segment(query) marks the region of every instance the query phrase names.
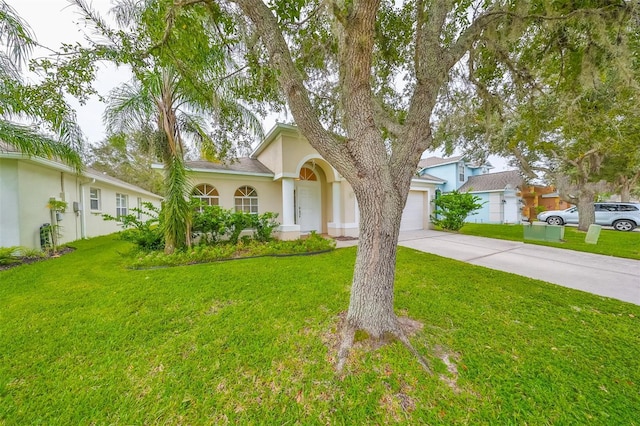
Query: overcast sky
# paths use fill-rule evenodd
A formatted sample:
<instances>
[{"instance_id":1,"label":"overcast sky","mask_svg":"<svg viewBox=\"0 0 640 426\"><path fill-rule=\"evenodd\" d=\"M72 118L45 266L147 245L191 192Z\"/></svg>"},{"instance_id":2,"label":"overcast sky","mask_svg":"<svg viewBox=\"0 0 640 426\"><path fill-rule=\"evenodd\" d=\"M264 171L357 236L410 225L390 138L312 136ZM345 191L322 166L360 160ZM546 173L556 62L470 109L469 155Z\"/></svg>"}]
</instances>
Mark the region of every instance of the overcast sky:
<instances>
[{"instance_id":1,"label":"overcast sky","mask_svg":"<svg viewBox=\"0 0 640 426\"><path fill-rule=\"evenodd\" d=\"M6 0L31 27L39 43L56 51L62 43L69 43L82 42L87 34L91 36L90 29L86 27L84 20L75 6L71 6L69 0ZM79 105L74 99L70 98L71 103L77 111L78 121L89 142L94 143L101 141L105 136L105 131L102 119L104 104L94 97L84 105ZM129 71L124 67L119 68L109 65L103 65L94 86L101 95L105 95L113 88L131 78ZM108 12L112 5L111 0L89 0L93 9L98 11L104 17L108 17ZM492 156L488 159L494 167L494 172L508 169L504 159ZM276 117L272 117L263 122L266 132L275 124ZM33 56L37 57L49 54L46 50L35 50ZM433 153L425 153L423 157L434 155Z\"/></svg>"}]
</instances>

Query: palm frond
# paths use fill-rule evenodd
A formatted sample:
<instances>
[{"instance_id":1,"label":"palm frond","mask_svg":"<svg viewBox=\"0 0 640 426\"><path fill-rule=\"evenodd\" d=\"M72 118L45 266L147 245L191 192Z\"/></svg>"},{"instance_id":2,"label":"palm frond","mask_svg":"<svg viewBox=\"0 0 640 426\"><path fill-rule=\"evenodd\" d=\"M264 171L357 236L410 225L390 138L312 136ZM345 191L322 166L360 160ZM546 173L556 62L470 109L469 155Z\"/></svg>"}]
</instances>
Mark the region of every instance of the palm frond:
<instances>
[{"instance_id":1,"label":"palm frond","mask_svg":"<svg viewBox=\"0 0 640 426\"><path fill-rule=\"evenodd\" d=\"M82 161L78 150L66 143L52 139L37 132L30 127L23 125L14 123L4 120L0 120L0 141L1 141L25 155L43 157L51 159L57 159L66 163L79 172L82 168Z\"/></svg>"},{"instance_id":2,"label":"palm frond","mask_svg":"<svg viewBox=\"0 0 640 426\"><path fill-rule=\"evenodd\" d=\"M103 115L103 120L107 128L113 132L133 132L154 121L155 108L151 94L140 83L127 83L112 90L108 96L108 102Z\"/></svg>"},{"instance_id":3,"label":"palm frond","mask_svg":"<svg viewBox=\"0 0 640 426\"><path fill-rule=\"evenodd\" d=\"M26 22L22 20L15 10L10 6L4 0L0 0L0 45L5 46L7 58L14 60L14 65L18 68L26 62L31 50L36 44L35 39L31 31Z\"/></svg>"}]
</instances>

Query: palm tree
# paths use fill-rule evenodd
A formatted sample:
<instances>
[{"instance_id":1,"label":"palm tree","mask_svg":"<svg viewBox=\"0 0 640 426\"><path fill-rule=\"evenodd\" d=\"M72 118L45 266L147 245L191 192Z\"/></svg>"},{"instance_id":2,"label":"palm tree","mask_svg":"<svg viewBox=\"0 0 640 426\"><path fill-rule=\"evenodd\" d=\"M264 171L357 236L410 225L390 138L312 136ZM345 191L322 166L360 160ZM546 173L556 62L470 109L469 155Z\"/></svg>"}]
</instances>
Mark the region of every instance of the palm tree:
<instances>
[{"instance_id":1,"label":"palm tree","mask_svg":"<svg viewBox=\"0 0 640 426\"><path fill-rule=\"evenodd\" d=\"M220 116L221 111L229 112L239 119L257 135L261 135L262 129L256 117L234 100L229 98L222 86L216 86L210 82L200 83L181 77L175 69L167 65L149 71L139 71L133 82L125 84L115 89L110 93L104 117L107 128L111 131L127 134L146 134L147 149L158 154L164 162L165 180L165 199L162 211L162 219L166 253L171 253L177 248L190 245L191 210L188 199L188 183L184 161L188 141L193 141L206 158L212 159L220 150L208 130L206 118Z\"/></svg>"},{"instance_id":2,"label":"palm tree","mask_svg":"<svg viewBox=\"0 0 640 426\"><path fill-rule=\"evenodd\" d=\"M0 0L0 45L5 46L5 50L0 52L0 149L13 148L27 155L58 158L78 170L83 166L79 153L82 141L82 136L70 108L61 103L66 107L59 111L45 110L42 103L31 101L36 97L56 97L60 100L62 95L49 93L45 94L38 93L37 88L29 87L24 84L21 77L21 68L36 43L29 27L4 0ZM43 122L52 130L57 133L58 139L54 139L39 132L34 127L16 123L10 120L12 117Z\"/></svg>"}]
</instances>

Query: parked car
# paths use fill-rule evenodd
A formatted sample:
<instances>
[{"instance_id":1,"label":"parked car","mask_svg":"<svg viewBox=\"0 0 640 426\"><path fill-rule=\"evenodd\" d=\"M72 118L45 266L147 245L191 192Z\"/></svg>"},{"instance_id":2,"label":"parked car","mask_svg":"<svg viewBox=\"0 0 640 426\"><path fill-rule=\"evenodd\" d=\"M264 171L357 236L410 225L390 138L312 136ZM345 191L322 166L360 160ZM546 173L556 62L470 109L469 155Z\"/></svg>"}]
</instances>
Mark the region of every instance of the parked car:
<instances>
[{"instance_id":1,"label":"parked car","mask_svg":"<svg viewBox=\"0 0 640 426\"><path fill-rule=\"evenodd\" d=\"M607 203L595 203L595 223L604 226L610 226L619 231L631 231L640 225L640 203L605 202ZM565 210L558 210L544 211L537 216L537 219L552 225L578 224L578 211L577 207L572 207Z\"/></svg>"}]
</instances>

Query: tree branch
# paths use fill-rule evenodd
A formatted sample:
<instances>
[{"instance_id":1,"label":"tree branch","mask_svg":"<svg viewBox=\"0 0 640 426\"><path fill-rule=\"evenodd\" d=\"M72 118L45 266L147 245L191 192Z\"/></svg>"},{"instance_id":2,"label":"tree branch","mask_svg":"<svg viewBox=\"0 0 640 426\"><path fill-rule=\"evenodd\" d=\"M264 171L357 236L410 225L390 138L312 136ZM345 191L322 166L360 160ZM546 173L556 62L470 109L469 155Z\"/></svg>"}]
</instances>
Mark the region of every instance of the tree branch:
<instances>
[{"instance_id":1,"label":"tree branch","mask_svg":"<svg viewBox=\"0 0 640 426\"><path fill-rule=\"evenodd\" d=\"M267 51L271 65L279 71L278 78L279 82L296 122L313 147L338 170L341 174L346 175L347 171L353 164L350 156L344 145L323 128L313 107L302 79L292 60L291 55L276 18L268 7L261 0L233 0L242 10L245 15L251 20Z\"/></svg>"}]
</instances>

